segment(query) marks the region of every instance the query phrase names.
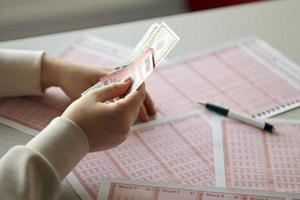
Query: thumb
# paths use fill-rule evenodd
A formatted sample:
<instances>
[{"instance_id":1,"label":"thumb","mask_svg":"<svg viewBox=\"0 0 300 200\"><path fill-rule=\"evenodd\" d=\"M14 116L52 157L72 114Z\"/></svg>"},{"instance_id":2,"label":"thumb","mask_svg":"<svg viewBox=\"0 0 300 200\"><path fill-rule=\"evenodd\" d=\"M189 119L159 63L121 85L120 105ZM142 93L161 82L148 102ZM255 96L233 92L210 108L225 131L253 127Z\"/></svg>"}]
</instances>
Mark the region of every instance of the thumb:
<instances>
[{"instance_id":1,"label":"thumb","mask_svg":"<svg viewBox=\"0 0 300 200\"><path fill-rule=\"evenodd\" d=\"M123 110L125 110L125 109L133 112L134 114L134 111L139 110L139 109L143 102L145 98L146 93L145 90L145 86L143 83L138 89L132 92L126 96L127 97L121 99L117 101L119 103L115 104L119 108Z\"/></svg>"},{"instance_id":2,"label":"thumb","mask_svg":"<svg viewBox=\"0 0 300 200\"><path fill-rule=\"evenodd\" d=\"M95 91L96 94L99 101L103 102L111 100L117 97L118 97L122 96L128 92L132 83L132 79L131 78L127 78L127 79L121 82L112 83L112 84L105 86Z\"/></svg>"}]
</instances>

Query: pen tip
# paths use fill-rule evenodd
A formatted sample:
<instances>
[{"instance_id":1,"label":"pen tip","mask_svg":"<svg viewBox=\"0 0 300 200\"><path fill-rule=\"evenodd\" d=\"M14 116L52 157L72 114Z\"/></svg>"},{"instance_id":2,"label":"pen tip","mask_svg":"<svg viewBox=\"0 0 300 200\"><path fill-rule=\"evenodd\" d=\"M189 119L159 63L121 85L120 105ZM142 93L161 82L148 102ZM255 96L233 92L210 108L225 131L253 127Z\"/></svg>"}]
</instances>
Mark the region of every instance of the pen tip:
<instances>
[{"instance_id":1,"label":"pen tip","mask_svg":"<svg viewBox=\"0 0 300 200\"><path fill-rule=\"evenodd\" d=\"M206 103L202 101L198 100L197 103L202 105L206 105Z\"/></svg>"}]
</instances>

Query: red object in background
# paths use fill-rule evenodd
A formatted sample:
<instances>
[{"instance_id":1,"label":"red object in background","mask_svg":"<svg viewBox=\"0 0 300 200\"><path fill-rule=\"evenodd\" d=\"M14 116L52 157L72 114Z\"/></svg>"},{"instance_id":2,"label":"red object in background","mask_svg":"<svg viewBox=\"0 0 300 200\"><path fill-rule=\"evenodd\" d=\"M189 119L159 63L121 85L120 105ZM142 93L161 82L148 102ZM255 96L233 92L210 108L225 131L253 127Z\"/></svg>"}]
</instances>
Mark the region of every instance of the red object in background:
<instances>
[{"instance_id":1,"label":"red object in background","mask_svg":"<svg viewBox=\"0 0 300 200\"><path fill-rule=\"evenodd\" d=\"M232 5L236 4L247 3L252 2L261 1L263 0L187 0L188 2L189 9L192 11L201 10L207 9L220 7Z\"/></svg>"}]
</instances>

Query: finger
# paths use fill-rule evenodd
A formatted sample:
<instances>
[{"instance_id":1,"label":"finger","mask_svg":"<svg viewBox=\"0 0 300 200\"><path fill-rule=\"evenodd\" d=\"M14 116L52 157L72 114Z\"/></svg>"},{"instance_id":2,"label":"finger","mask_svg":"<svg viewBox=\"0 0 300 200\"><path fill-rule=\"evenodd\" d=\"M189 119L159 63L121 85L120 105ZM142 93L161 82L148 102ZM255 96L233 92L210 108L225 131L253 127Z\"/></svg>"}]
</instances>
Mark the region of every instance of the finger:
<instances>
[{"instance_id":1,"label":"finger","mask_svg":"<svg viewBox=\"0 0 300 200\"><path fill-rule=\"evenodd\" d=\"M147 111L144 105L143 104L140 108L138 116L138 118L141 122L145 122L149 121L149 117L148 116Z\"/></svg>"},{"instance_id":2,"label":"finger","mask_svg":"<svg viewBox=\"0 0 300 200\"><path fill-rule=\"evenodd\" d=\"M111 70L104 68L100 69L102 70L94 69L90 69L88 76L89 78L89 85L91 86L97 83L98 81L99 83L99 79L104 76L108 74Z\"/></svg>"},{"instance_id":3,"label":"finger","mask_svg":"<svg viewBox=\"0 0 300 200\"><path fill-rule=\"evenodd\" d=\"M131 118L135 121L138 119L139 111L140 110L136 110L133 114L133 118ZM133 121L133 123L134 123L134 122Z\"/></svg>"},{"instance_id":4,"label":"finger","mask_svg":"<svg viewBox=\"0 0 300 200\"><path fill-rule=\"evenodd\" d=\"M142 104L145 98L146 93L145 91L145 87L143 83L136 91L131 91L133 92L129 93L125 98L117 100L115 106L119 107L116 109L127 110L133 112L138 111Z\"/></svg>"},{"instance_id":5,"label":"finger","mask_svg":"<svg viewBox=\"0 0 300 200\"><path fill-rule=\"evenodd\" d=\"M106 74L112 71L112 69L106 68L102 68L101 71L102 74Z\"/></svg>"},{"instance_id":6,"label":"finger","mask_svg":"<svg viewBox=\"0 0 300 200\"><path fill-rule=\"evenodd\" d=\"M111 84L103 87L99 89L94 91L96 94L99 101L103 102L107 101L112 100L117 97L119 97L125 95L128 91L132 83L132 79L130 78L129 78L124 81Z\"/></svg>"},{"instance_id":7,"label":"finger","mask_svg":"<svg viewBox=\"0 0 300 200\"><path fill-rule=\"evenodd\" d=\"M156 113L156 112L153 101L152 100L148 93L146 93L146 97L144 101L144 105L146 110L149 115L155 115Z\"/></svg>"}]
</instances>

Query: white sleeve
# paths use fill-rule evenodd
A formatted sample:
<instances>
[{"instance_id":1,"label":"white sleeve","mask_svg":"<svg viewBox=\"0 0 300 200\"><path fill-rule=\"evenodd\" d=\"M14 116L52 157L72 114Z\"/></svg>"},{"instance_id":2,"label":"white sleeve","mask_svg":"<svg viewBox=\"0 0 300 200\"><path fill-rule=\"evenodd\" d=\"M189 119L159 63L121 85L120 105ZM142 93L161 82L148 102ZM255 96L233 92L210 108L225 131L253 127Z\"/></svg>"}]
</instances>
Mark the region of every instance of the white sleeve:
<instances>
[{"instance_id":1,"label":"white sleeve","mask_svg":"<svg viewBox=\"0 0 300 200\"><path fill-rule=\"evenodd\" d=\"M57 199L60 189L60 182L75 166L83 156L85 156L89 149L88 141L83 131L72 121L62 117L57 117L48 126L25 146L16 146L9 150L0 160L0 199L23 199L27 200L44 199Z\"/></svg>"},{"instance_id":2,"label":"white sleeve","mask_svg":"<svg viewBox=\"0 0 300 200\"><path fill-rule=\"evenodd\" d=\"M41 63L44 52L40 51L30 51L14 50L0 49L0 97L9 96L35 95L42 95L41 80Z\"/></svg>"}]
</instances>

